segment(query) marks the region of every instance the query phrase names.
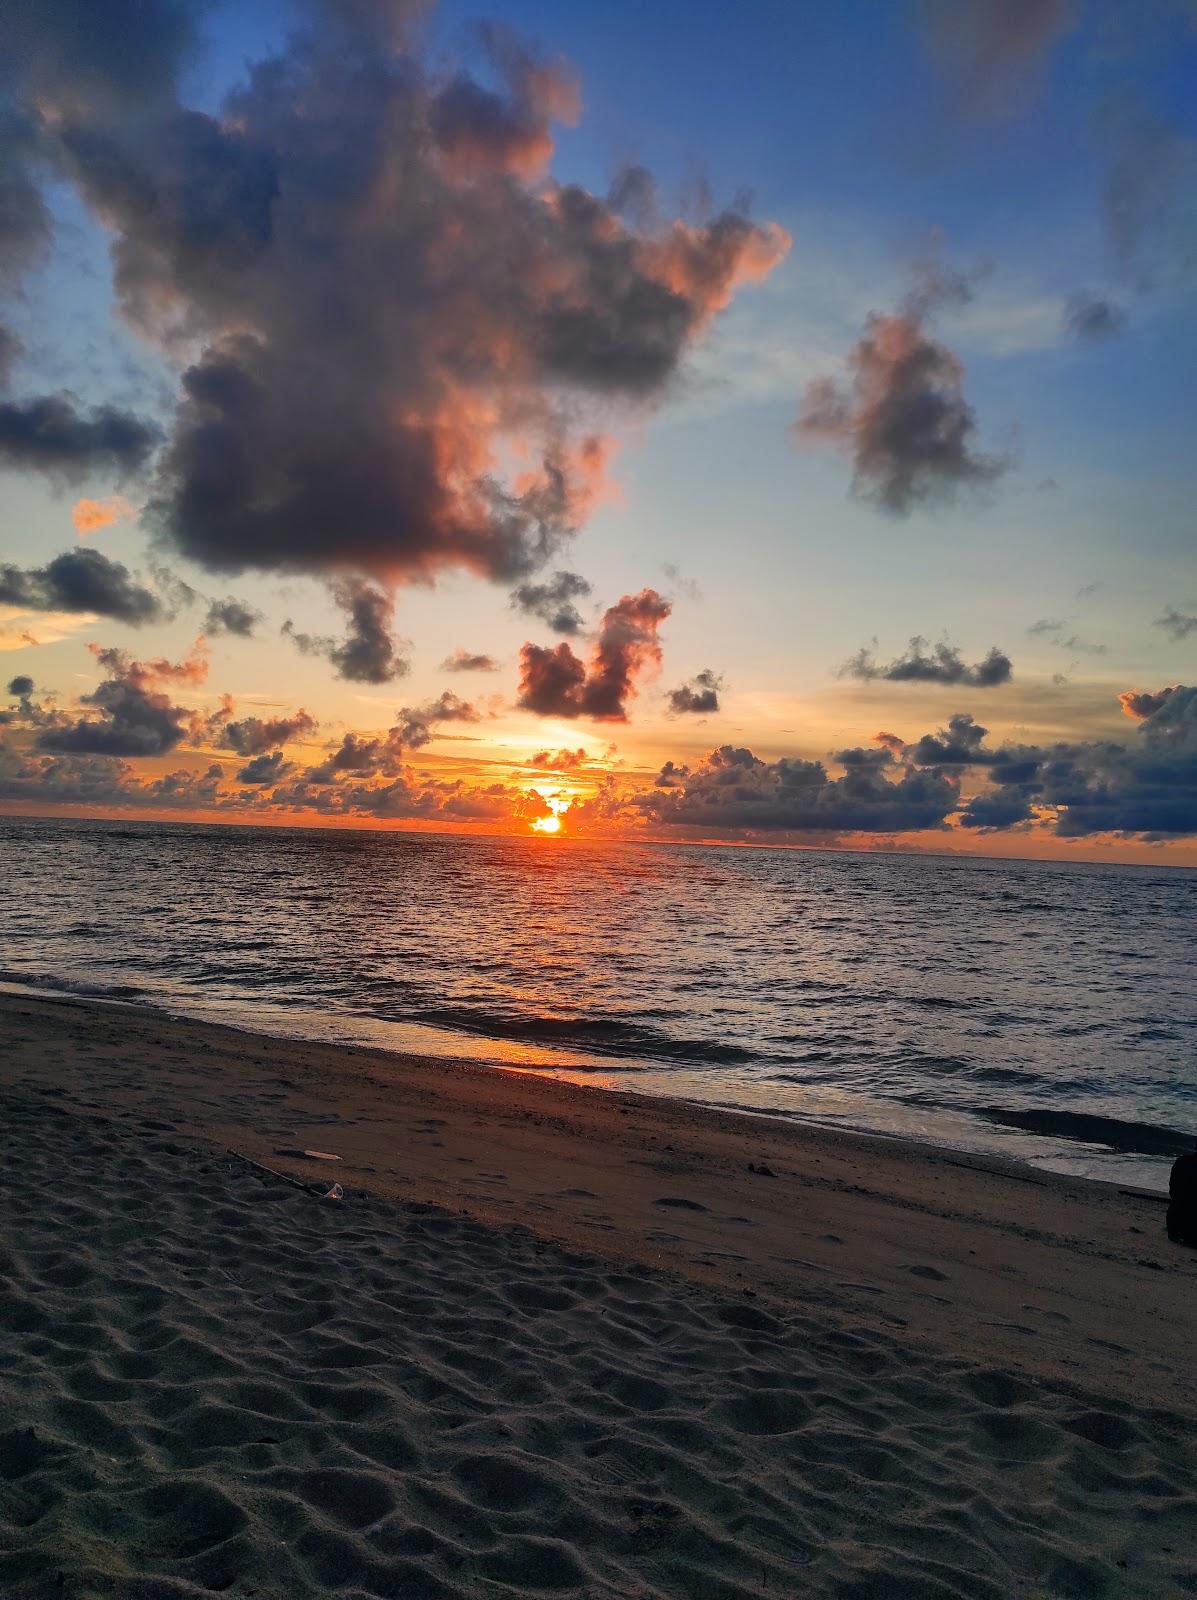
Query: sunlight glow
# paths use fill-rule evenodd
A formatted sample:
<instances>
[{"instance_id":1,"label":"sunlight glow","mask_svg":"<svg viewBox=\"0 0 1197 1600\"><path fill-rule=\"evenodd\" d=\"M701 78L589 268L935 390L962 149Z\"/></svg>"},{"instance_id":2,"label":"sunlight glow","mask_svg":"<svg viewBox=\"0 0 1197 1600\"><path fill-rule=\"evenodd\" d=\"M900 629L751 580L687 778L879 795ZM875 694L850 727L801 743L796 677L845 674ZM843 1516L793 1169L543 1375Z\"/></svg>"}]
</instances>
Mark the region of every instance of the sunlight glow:
<instances>
[{"instance_id":1,"label":"sunlight glow","mask_svg":"<svg viewBox=\"0 0 1197 1600\"><path fill-rule=\"evenodd\" d=\"M571 803L570 799L555 794L542 797L550 810L548 815L536 819L531 823L532 830L543 834L554 835L562 831L562 814L568 810Z\"/></svg>"}]
</instances>

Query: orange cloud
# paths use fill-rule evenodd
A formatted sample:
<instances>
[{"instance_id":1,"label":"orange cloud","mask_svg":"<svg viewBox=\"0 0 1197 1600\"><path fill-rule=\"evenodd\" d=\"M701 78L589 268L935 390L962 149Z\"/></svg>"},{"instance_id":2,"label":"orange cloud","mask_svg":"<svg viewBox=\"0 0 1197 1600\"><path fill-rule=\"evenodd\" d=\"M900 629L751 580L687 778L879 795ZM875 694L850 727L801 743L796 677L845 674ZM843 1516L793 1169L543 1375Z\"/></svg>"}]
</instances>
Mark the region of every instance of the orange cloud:
<instances>
[{"instance_id":1,"label":"orange cloud","mask_svg":"<svg viewBox=\"0 0 1197 1600\"><path fill-rule=\"evenodd\" d=\"M72 521L80 537L85 537L133 515L135 509L128 500L118 494L99 499L80 498L72 508Z\"/></svg>"}]
</instances>

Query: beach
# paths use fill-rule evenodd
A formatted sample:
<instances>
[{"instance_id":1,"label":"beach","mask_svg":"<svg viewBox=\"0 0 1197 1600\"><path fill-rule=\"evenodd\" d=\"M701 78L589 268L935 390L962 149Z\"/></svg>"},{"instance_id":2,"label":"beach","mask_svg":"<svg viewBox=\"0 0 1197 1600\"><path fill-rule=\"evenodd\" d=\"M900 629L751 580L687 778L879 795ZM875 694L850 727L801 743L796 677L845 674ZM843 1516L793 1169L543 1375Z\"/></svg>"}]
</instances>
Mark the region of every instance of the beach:
<instances>
[{"instance_id":1,"label":"beach","mask_svg":"<svg viewBox=\"0 0 1197 1600\"><path fill-rule=\"evenodd\" d=\"M0 1583L13 1596L569 1595L574 1596L1159 1596L1197 1593L1197 1379L1192 1356L1197 1254L1166 1241L1159 1197L926 1146L563 1083L531 1074L259 1036L128 1007L4 995L0 1000L4 1207L0 1259Z\"/></svg>"}]
</instances>

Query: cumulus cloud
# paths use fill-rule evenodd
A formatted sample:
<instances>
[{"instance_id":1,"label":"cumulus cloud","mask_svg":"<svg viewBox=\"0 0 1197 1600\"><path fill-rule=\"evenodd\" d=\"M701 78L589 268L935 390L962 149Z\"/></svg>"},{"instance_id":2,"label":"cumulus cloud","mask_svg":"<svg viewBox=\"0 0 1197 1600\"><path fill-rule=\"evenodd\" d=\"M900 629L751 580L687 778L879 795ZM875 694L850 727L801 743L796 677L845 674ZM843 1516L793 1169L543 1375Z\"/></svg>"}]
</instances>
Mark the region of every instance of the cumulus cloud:
<instances>
[{"instance_id":1,"label":"cumulus cloud","mask_svg":"<svg viewBox=\"0 0 1197 1600\"><path fill-rule=\"evenodd\" d=\"M872 651L863 647L842 666L839 675L864 681L917 682L985 688L999 686L1010 681L1013 671L1011 659L996 647L991 647L983 659L971 665L964 661L958 647L942 641L929 650L927 639L916 635L911 638L905 652L887 664L877 663Z\"/></svg>"},{"instance_id":2,"label":"cumulus cloud","mask_svg":"<svg viewBox=\"0 0 1197 1600\"><path fill-rule=\"evenodd\" d=\"M646 588L636 595L625 596L606 611L602 619L589 664L584 663L564 641L554 648L525 644L521 652L520 706L542 715L572 718L583 716L606 721L627 721L627 701L636 694L635 682L647 669L659 665L662 654L657 632L672 608L654 589Z\"/></svg>"},{"instance_id":3,"label":"cumulus cloud","mask_svg":"<svg viewBox=\"0 0 1197 1600\"><path fill-rule=\"evenodd\" d=\"M958 785L946 774L899 768L889 751L842 751L837 758L845 768L842 777L831 778L822 762L783 757L768 763L749 750L725 745L714 750L693 770L667 765L652 792L640 799L640 807L654 823L721 830L814 832L824 834L901 832L941 827L958 805Z\"/></svg>"},{"instance_id":4,"label":"cumulus cloud","mask_svg":"<svg viewBox=\"0 0 1197 1600\"><path fill-rule=\"evenodd\" d=\"M119 495L112 495L101 499L81 498L72 507L72 521L80 537L85 537L134 514L134 508L128 500Z\"/></svg>"},{"instance_id":5,"label":"cumulus cloud","mask_svg":"<svg viewBox=\"0 0 1197 1600\"><path fill-rule=\"evenodd\" d=\"M1197 614L1183 613L1169 605L1153 625L1164 630L1176 641L1182 641L1197 631Z\"/></svg>"},{"instance_id":6,"label":"cumulus cloud","mask_svg":"<svg viewBox=\"0 0 1197 1600\"><path fill-rule=\"evenodd\" d=\"M238 781L247 785L265 787L275 785L294 770L294 765L286 760L281 750L277 749L252 758L236 774Z\"/></svg>"},{"instance_id":7,"label":"cumulus cloud","mask_svg":"<svg viewBox=\"0 0 1197 1600\"><path fill-rule=\"evenodd\" d=\"M542 620L555 632L565 635L575 635L582 631L584 625L583 618L575 603L577 599L589 597L592 592L592 585L578 574L562 569L543 582L522 584L513 591L510 601L513 607Z\"/></svg>"},{"instance_id":8,"label":"cumulus cloud","mask_svg":"<svg viewBox=\"0 0 1197 1600\"><path fill-rule=\"evenodd\" d=\"M35 740L41 750L80 755L135 756L156 756L168 753L184 740L190 724L190 714L183 708L172 703L164 687L171 683L201 683L207 675L207 660L200 649L179 664L165 660L137 661L120 649L92 646L93 653L106 676L96 689L79 697L82 704L95 714L44 729Z\"/></svg>"},{"instance_id":9,"label":"cumulus cloud","mask_svg":"<svg viewBox=\"0 0 1197 1600\"><path fill-rule=\"evenodd\" d=\"M116 294L127 321L150 339L200 354L186 370L145 513L161 541L213 571L259 569L369 578L388 588L457 567L509 584L523 581L558 550L594 504L606 451L587 414L612 399L648 405L662 397L696 339L741 285L764 278L789 247L784 231L729 209L705 221L636 222L584 188L547 179L554 125L575 117L579 98L566 65L537 57L501 28L483 29L487 81L459 72L447 77L419 58L410 7L310 0L303 28L213 110L183 105L177 92L193 8L170 4L22 4L19 47L10 54L16 112L35 130L41 157L76 190L111 236ZM41 464L141 465L151 441L113 411L84 416L50 399L34 419L0 412L0 451ZM358 681L386 681L396 668L354 650L339 666ZM514 446L532 466L510 482L502 474Z\"/></svg>"},{"instance_id":10,"label":"cumulus cloud","mask_svg":"<svg viewBox=\"0 0 1197 1600\"><path fill-rule=\"evenodd\" d=\"M410 669L409 661L400 654L391 630L395 602L392 594L357 577L335 581L332 590L334 597L347 613L347 634L343 640L296 631L288 619L281 629L304 654L324 656L331 661L339 677L351 681L381 684L405 675Z\"/></svg>"},{"instance_id":11,"label":"cumulus cloud","mask_svg":"<svg viewBox=\"0 0 1197 1600\"><path fill-rule=\"evenodd\" d=\"M1108 339L1125 331L1128 321L1127 313L1121 306L1106 297L1085 291L1079 291L1067 301L1064 313L1065 331L1074 339L1081 342L1090 342Z\"/></svg>"},{"instance_id":12,"label":"cumulus cloud","mask_svg":"<svg viewBox=\"0 0 1197 1600\"><path fill-rule=\"evenodd\" d=\"M499 662L488 654L471 652L459 647L453 654L441 662L441 669L453 673L480 672L493 673L499 669Z\"/></svg>"},{"instance_id":13,"label":"cumulus cloud","mask_svg":"<svg viewBox=\"0 0 1197 1600\"><path fill-rule=\"evenodd\" d=\"M705 715L717 713L720 708L719 693L724 681L710 669L703 669L689 681L670 691L667 696L668 714L672 716L687 714Z\"/></svg>"},{"instance_id":14,"label":"cumulus cloud","mask_svg":"<svg viewBox=\"0 0 1197 1600\"><path fill-rule=\"evenodd\" d=\"M15 470L39 472L60 483L74 483L94 472L105 471L124 477L142 468L161 437L157 428L144 420L110 406L100 406L84 412L68 394L51 394L24 400L0 400L0 465Z\"/></svg>"},{"instance_id":15,"label":"cumulus cloud","mask_svg":"<svg viewBox=\"0 0 1197 1600\"><path fill-rule=\"evenodd\" d=\"M0 564L0 603L27 610L98 615L136 625L162 620L168 614L159 596L134 580L126 567L93 548L74 548L52 559L45 567L23 569L10 564Z\"/></svg>"},{"instance_id":16,"label":"cumulus cloud","mask_svg":"<svg viewBox=\"0 0 1197 1600\"><path fill-rule=\"evenodd\" d=\"M290 716L263 719L256 717L225 721L219 732L219 743L243 757L256 757L291 741L305 738L316 730L318 723L305 709L301 708Z\"/></svg>"},{"instance_id":17,"label":"cumulus cloud","mask_svg":"<svg viewBox=\"0 0 1197 1600\"><path fill-rule=\"evenodd\" d=\"M862 339L848 358L849 376L846 384L824 377L809 383L794 431L800 439L830 443L846 450L854 461L854 492L892 514L905 515L918 506L947 502L963 489L978 489L992 483L1005 469L1005 461L976 448L976 418L964 395L962 364L950 349L927 332L918 292L905 310L894 314L870 313Z\"/></svg>"},{"instance_id":18,"label":"cumulus cloud","mask_svg":"<svg viewBox=\"0 0 1197 1600\"><path fill-rule=\"evenodd\" d=\"M262 614L254 608L232 596L221 599L214 599L209 602L206 613L204 627L208 635L230 634L241 637L253 637L257 624L262 621Z\"/></svg>"},{"instance_id":19,"label":"cumulus cloud","mask_svg":"<svg viewBox=\"0 0 1197 1600\"><path fill-rule=\"evenodd\" d=\"M582 747L574 749L543 750L535 752L529 759L528 765L539 770L555 772L573 771L586 763L588 759L587 751Z\"/></svg>"},{"instance_id":20,"label":"cumulus cloud","mask_svg":"<svg viewBox=\"0 0 1197 1600\"><path fill-rule=\"evenodd\" d=\"M324 760L305 771L304 782L321 787L349 778L359 779L380 776L397 777L402 774L404 751L420 749L433 740L435 727L443 723L477 723L482 715L474 705L446 690L438 698L420 706L399 708L393 726L382 735L367 737L351 731L344 735L340 745L328 753Z\"/></svg>"}]
</instances>

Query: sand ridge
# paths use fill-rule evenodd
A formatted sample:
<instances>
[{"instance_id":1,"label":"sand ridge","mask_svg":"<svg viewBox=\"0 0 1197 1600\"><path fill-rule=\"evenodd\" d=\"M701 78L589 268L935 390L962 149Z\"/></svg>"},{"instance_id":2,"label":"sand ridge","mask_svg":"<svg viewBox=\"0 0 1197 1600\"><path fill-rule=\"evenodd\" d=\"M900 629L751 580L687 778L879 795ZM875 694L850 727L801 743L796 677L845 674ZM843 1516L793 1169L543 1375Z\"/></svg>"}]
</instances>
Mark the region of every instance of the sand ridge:
<instances>
[{"instance_id":1,"label":"sand ridge","mask_svg":"<svg viewBox=\"0 0 1197 1600\"><path fill-rule=\"evenodd\" d=\"M1193 1485L1197 1456L1184 1418L1092 1402L999 1372L918 1353L883 1335L854 1335L796 1308L784 1310L549 1245L525 1229L496 1229L436 1207L356 1196L329 1204L252 1172L234 1159L191 1149L146 1118L117 1122L64 1109L51 1094L4 1093L0 1340L5 1402L0 1437L0 1582L8 1595L176 1600L202 1595L701 1597L844 1596L1164 1595L1197 1589Z\"/></svg>"}]
</instances>

